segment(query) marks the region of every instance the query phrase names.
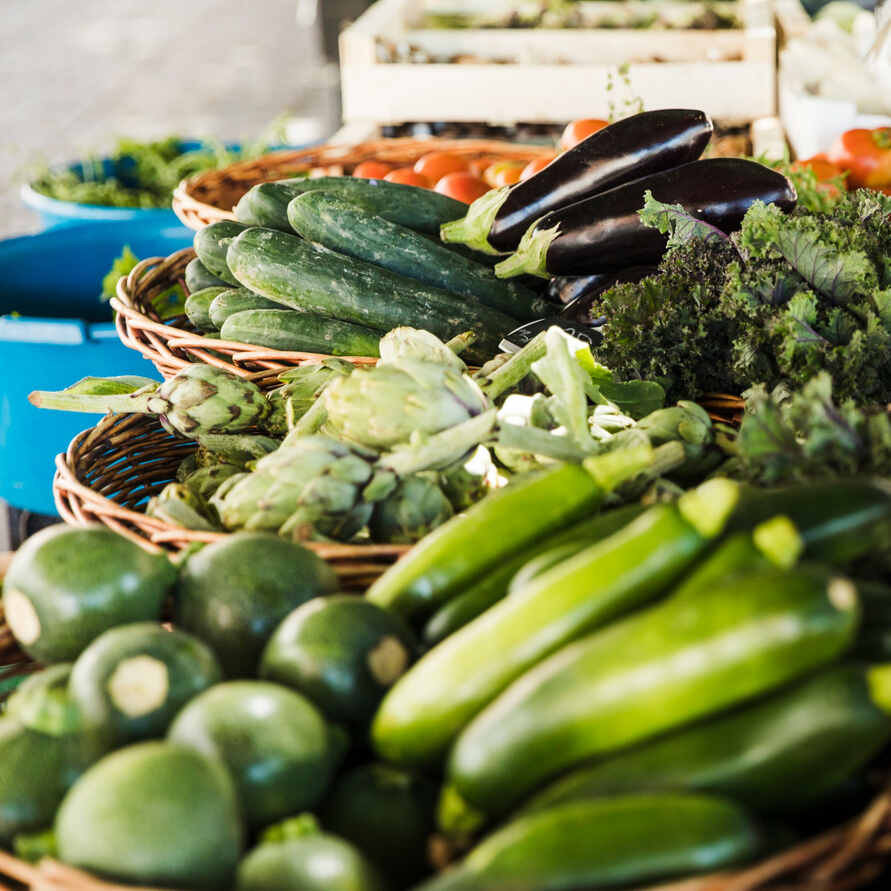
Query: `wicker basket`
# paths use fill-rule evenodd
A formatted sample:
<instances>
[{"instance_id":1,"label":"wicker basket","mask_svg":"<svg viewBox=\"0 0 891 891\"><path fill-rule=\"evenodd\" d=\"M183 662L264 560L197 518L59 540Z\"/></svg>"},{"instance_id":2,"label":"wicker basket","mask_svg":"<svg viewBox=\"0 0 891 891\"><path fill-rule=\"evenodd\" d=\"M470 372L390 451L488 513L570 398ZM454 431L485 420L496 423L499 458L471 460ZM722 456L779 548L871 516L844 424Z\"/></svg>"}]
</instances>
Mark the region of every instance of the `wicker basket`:
<instances>
[{"instance_id":1,"label":"wicker basket","mask_svg":"<svg viewBox=\"0 0 891 891\"><path fill-rule=\"evenodd\" d=\"M197 542L211 542L224 538L227 533L205 532L188 530L145 515L139 507L175 478L176 470L181 461L195 450L195 443L175 437L165 431L154 417L141 415L108 415L96 426L76 436L65 454L57 455L54 494L57 509L64 520L74 526L101 523L136 542L147 550L178 552ZM307 542L307 546L329 562L346 590L362 590L383 573L409 546L403 545L363 544L359 545Z\"/></svg>"},{"instance_id":2,"label":"wicker basket","mask_svg":"<svg viewBox=\"0 0 891 891\"><path fill-rule=\"evenodd\" d=\"M482 158L525 161L552 154L553 148L546 146L519 145L504 141L467 139L454 140L397 138L367 141L356 145L327 145L304 150L275 152L253 160L239 162L224 168L203 173L180 183L174 192L172 205L175 212L185 225L197 230L213 222L235 219L232 209L239 199L253 186L262 182L286 178L317 168L329 168L332 175L349 174L360 162L374 160L408 166L430 151L447 151L474 160Z\"/></svg>"}]
</instances>

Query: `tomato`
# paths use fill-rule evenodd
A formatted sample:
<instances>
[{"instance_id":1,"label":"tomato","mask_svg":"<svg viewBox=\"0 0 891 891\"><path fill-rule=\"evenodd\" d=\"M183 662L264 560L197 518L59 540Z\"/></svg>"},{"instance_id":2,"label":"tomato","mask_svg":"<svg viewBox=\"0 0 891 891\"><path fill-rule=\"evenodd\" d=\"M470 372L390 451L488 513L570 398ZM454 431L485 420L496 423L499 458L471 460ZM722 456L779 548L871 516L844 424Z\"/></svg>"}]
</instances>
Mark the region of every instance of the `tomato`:
<instances>
[{"instance_id":1,"label":"tomato","mask_svg":"<svg viewBox=\"0 0 891 891\"><path fill-rule=\"evenodd\" d=\"M393 165L382 162L370 160L362 162L356 166L353 172L354 177L379 179L384 177L393 170Z\"/></svg>"},{"instance_id":2,"label":"tomato","mask_svg":"<svg viewBox=\"0 0 891 891\"><path fill-rule=\"evenodd\" d=\"M482 158L478 159L470 160L468 167L469 172L481 179L483 178L486 170L496 162L489 158Z\"/></svg>"},{"instance_id":3,"label":"tomato","mask_svg":"<svg viewBox=\"0 0 891 891\"><path fill-rule=\"evenodd\" d=\"M424 176L431 182L436 183L443 177L451 173L468 171L468 163L464 158L448 152L431 152L418 159L414 166L414 171Z\"/></svg>"},{"instance_id":4,"label":"tomato","mask_svg":"<svg viewBox=\"0 0 891 891\"><path fill-rule=\"evenodd\" d=\"M608 126L608 122L600 119L580 119L571 122L567 125L562 134L559 141L559 147L564 151L573 147L591 135Z\"/></svg>"},{"instance_id":5,"label":"tomato","mask_svg":"<svg viewBox=\"0 0 891 891\"><path fill-rule=\"evenodd\" d=\"M490 191L489 186L482 180L466 172L454 172L443 177L436 183L435 190L439 193L468 204Z\"/></svg>"},{"instance_id":6,"label":"tomato","mask_svg":"<svg viewBox=\"0 0 891 891\"><path fill-rule=\"evenodd\" d=\"M881 127L873 130L865 129L853 129L842 134L833 145L827 154L828 160L849 172L848 181L851 187L864 187L882 189L891 187L891 127Z\"/></svg>"},{"instance_id":7,"label":"tomato","mask_svg":"<svg viewBox=\"0 0 891 891\"><path fill-rule=\"evenodd\" d=\"M412 167L403 167L392 171L384 177L385 181L420 187L429 189L431 186L430 181L424 176L415 172Z\"/></svg>"},{"instance_id":8,"label":"tomato","mask_svg":"<svg viewBox=\"0 0 891 891\"><path fill-rule=\"evenodd\" d=\"M557 157L557 155L551 155L538 158L530 161L522 171L520 175L520 181L525 181L543 169Z\"/></svg>"},{"instance_id":9,"label":"tomato","mask_svg":"<svg viewBox=\"0 0 891 891\"><path fill-rule=\"evenodd\" d=\"M483 177L484 181L492 188L496 188L508 185L512 185L519 181L522 172L525 166L523 162L507 161L502 161L494 164L487 168Z\"/></svg>"},{"instance_id":10,"label":"tomato","mask_svg":"<svg viewBox=\"0 0 891 891\"><path fill-rule=\"evenodd\" d=\"M833 197L837 197L840 193L839 187L832 181L844 175L844 171L837 165L827 160L826 154L818 154L808 159L800 160L792 164L792 170L810 169L815 175L818 185L818 189Z\"/></svg>"}]
</instances>

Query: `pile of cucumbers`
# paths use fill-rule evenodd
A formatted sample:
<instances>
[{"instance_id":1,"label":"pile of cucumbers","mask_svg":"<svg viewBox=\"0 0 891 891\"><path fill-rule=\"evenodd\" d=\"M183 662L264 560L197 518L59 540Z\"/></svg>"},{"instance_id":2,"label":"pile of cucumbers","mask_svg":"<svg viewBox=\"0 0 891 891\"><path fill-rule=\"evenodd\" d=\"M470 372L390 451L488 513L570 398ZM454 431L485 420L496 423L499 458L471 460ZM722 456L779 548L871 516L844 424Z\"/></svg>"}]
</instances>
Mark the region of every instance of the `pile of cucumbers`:
<instances>
[{"instance_id":1,"label":"pile of cucumbers","mask_svg":"<svg viewBox=\"0 0 891 891\"><path fill-rule=\"evenodd\" d=\"M48 529L29 540L14 558L4 583L3 606L10 629L31 658L48 666L19 685L0 718L0 841L29 859L49 855L117 882L181 888L234 888L240 891L501 891L628 886L729 867L766 853L776 837L792 841L809 809L855 793L867 766L891 738L891 649L886 644L891 590L853 580L852 563L889 546L891 494L881 481L847 479L776 490L756 490L716 477L674 499L610 508L598 481L582 465L557 464L517 480L438 527L361 596L341 594L331 568L303 546L265 533L243 532L189 552L175 564L102 527Z\"/></svg>"},{"instance_id":2,"label":"pile of cucumbers","mask_svg":"<svg viewBox=\"0 0 891 891\"><path fill-rule=\"evenodd\" d=\"M468 330L477 335L472 357L489 358L503 336L523 323L547 315L548 302L522 284L499 281L485 257L476 258L473 251L441 245L438 240L439 227L464 215L466 206L434 191L381 181L339 177L294 179L257 185L244 195L235 209L237 220L216 222L195 234L196 257L186 269L187 316L196 329L228 341L245 342L276 349L314 352L338 356L376 356L380 335L403 324L422 327L446 340Z\"/></svg>"}]
</instances>

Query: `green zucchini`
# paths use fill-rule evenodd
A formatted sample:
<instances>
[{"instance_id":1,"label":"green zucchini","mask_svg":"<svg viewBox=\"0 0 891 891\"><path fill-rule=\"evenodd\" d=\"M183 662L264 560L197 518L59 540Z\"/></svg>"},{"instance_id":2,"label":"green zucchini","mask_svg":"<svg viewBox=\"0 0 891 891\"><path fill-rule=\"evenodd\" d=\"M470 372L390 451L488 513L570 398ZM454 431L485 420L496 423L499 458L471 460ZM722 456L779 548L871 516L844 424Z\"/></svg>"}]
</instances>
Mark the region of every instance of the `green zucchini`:
<instances>
[{"instance_id":1,"label":"green zucchini","mask_svg":"<svg viewBox=\"0 0 891 891\"><path fill-rule=\"evenodd\" d=\"M226 318L221 329L221 336L225 340L254 344L273 349L317 353L338 356L366 356L377 357L380 333L360 325L284 308L280 306L275 309L265 308L247 309L233 314Z\"/></svg>"},{"instance_id":2,"label":"green zucchini","mask_svg":"<svg viewBox=\"0 0 891 891\"><path fill-rule=\"evenodd\" d=\"M227 287L227 283L214 275L208 270L197 256L186 265L184 276L186 287L190 294L206 288L218 286Z\"/></svg>"},{"instance_id":3,"label":"green zucchini","mask_svg":"<svg viewBox=\"0 0 891 891\"><path fill-rule=\"evenodd\" d=\"M211 650L199 640L180 630L167 630L157 623L135 623L108 630L91 643L75 662L69 685L71 698L87 721L110 732L117 746L136 740L163 736L176 713L192 698L221 679L221 670Z\"/></svg>"},{"instance_id":4,"label":"green zucchini","mask_svg":"<svg viewBox=\"0 0 891 891\"><path fill-rule=\"evenodd\" d=\"M429 841L435 830L436 785L425 777L381 763L371 763L357 766L340 777L326 799L321 812L322 822L326 829L350 841L376 865L391 887L404 888L421 879L430 869L426 856Z\"/></svg>"},{"instance_id":5,"label":"green zucchini","mask_svg":"<svg viewBox=\"0 0 891 891\"><path fill-rule=\"evenodd\" d=\"M699 791L725 795L761 813L781 814L798 812L825 799L867 763L891 737L891 666L868 667L841 664L756 702L568 774L535 796L526 809L539 810L567 801L657 789Z\"/></svg>"},{"instance_id":6,"label":"green zucchini","mask_svg":"<svg viewBox=\"0 0 891 891\"><path fill-rule=\"evenodd\" d=\"M212 648L228 677L255 677L264 646L280 622L293 610L310 599L335 592L340 587L336 576L327 563L307 548L267 533L239 532L206 546L188 558L180 573L175 600L175 624L193 634Z\"/></svg>"},{"instance_id":7,"label":"green zucchini","mask_svg":"<svg viewBox=\"0 0 891 891\"><path fill-rule=\"evenodd\" d=\"M244 816L250 826L260 827L302 810L315 807L323 797L343 755L342 740L326 723L320 712L304 697L279 685L258 681L228 681L210 688L192 700L180 711L169 730L168 740L181 746L192 748L224 764L234 780Z\"/></svg>"},{"instance_id":8,"label":"green zucchini","mask_svg":"<svg viewBox=\"0 0 891 891\"><path fill-rule=\"evenodd\" d=\"M478 844L456 868L420 886L416 891L562 891L572 888L605 888L648 885L656 880L721 869L751 859L760 847L759 833L749 817L735 803L719 798L675 793L634 795L574 801L516 818Z\"/></svg>"},{"instance_id":9,"label":"green zucchini","mask_svg":"<svg viewBox=\"0 0 891 891\"><path fill-rule=\"evenodd\" d=\"M321 190L337 196L345 200L358 203L372 212L391 222L438 237L441 224L464 217L467 209L466 205L431 190L383 181L349 177L323 177L319 178L300 178L256 185L243 197L234 208L237 219L248 225L291 231L287 213L288 204L297 196L310 191Z\"/></svg>"},{"instance_id":10,"label":"green zucchini","mask_svg":"<svg viewBox=\"0 0 891 891\"><path fill-rule=\"evenodd\" d=\"M227 252L229 245L233 239L248 228L238 222L225 220L213 223L197 231L194 237L194 248L199 258L203 264L212 274L231 286L238 287L240 283L234 276L227 263Z\"/></svg>"},{"instance_id":11,"label":"green zucchini","mask_svg":"<svg viewBox=\"0 0 891 891\"><path fill-rule=\"evenodd\" d=\"M165 596L174 583L176 570L166 556L148 553L130 540L100 526L81 528L60 525L47 528L28 539L13 558L5 579L3 601L8 626L27 653L39 662L56 662L74 659L91 641L108 628L135 621L158 619Z\"/></svg>"},{"instance_id":12,"label":"green zucchini","mask_svg":"<svg viewBox=\"0 0 891 891\"><path fill-rule=\"evenodd\" d=\"M203 332L216 330L218 326L214 323L210 314L211 305L219 295L231 290L225 283L222 287L212 286L191 293L185 301L185 313L191 324L199 331Z\"/></svg>"},{"instance_id":13,"label":"green zucchini","mask_svg":"<svg viewBox=\"0 0 891 891\"><path fill-rule=\"evenodd\" d=\"M250 309L281 309L281 305L258 295L245 288L227 288L217 294L208 309L211 322L216 329L221 329L223 324L228 317L242 311Z\"/></svg>"},{"instance_id":14,"label":"green zucchini","mask_svg":"<svg viewBox=\"0 0 891 891\"><path fill-rule=\"evenodd\" d=\"M818 567L748 573L690 597L673 598L569 645L536 666L502 694L462 732L450 754L447 775L460 796L487 814L503 813L540 784L586 760L601 757L766 693L838 657L852 644L859 619L858 598L853 583Z\"/></svg>"},{"instance_id":15,"label":"green zucchini","mask_svg":"<svg viewBox=\"0 0 891 891\"><path fill-rule=\"evenodd\" d=\"M513 318L490 308L478 305L359 260L341 255L294 236L271 230L249 229L231 243L227 257L233 273L243 285L253 291L291 308L365 326L383 333L401 325L421 326L445 340L471 329L478 338L471 352L478 358L496 351L502 336L518 324Z\"/></svg>"},{"instance_id":16,"label":"green zucchini","mask_svg":"<svg viewBox=\"0 0 891 891\"><path fill-rule=\"evenodd\" d=\"M335 595L310 601L295 609L277 628L264 651L260 666L260 675L264 678L293 688L304 694L332 721L359 727L367 726L384 694L407 669L417 656L417 645L410 631L398 617L360 597L347 595Z\"/></svg>"},{"instance_id":17,"label":"green zucchini","mask_svg":"<svg viewBox=\"0 0 891 891\"><path fill-rule=\"evenodd\" d=\"M357 204L323 191L312 191L298 196L288 205L288 218L294 231L308 240L357 259L369 262L398 274L494 308L522 321L531 321L549 314L548 304L523 286L513 286L496 277L492 268L461 256L404 226L393 223Z\"/></svg>"},{"instance_id":18,"label":"green zucchini","mask_svg":"<svg viewBox=\"0 0 891 891\"><path fill-rule=\"evenodd\" d=\"M568 557L620 529L645 510L644 505L634 504L604 512L544 538L519 554L515 555L472 584L467 589L448 601L429 619L424 628L423 639L428 646L433 646L474 619L513 590L520 588L543 570L553 565L556 557Z\"/></svg>"},{"instance_id":19,"label":"green zucchini","mask_svg":"<svg viewBox=\"0 0 891 891\"><path fill-rule=\"evenodd\" d=\"M704 551L732 509L738 487L726 480L708 483L684 497L675 505L657 505L612 535L588 547L514 593L426 654L393 688L382 703L372 727L372 741L381 757L396 763L428 763L436 760L469 722L519 676L566 643L661 594ZM692 506L710 498L715 528L705 529Z\"/></svg>"},{"instance_id":20,"label":"green zucchini","mask_svg":"<svg viewBox=\"0 0 891 891\"><path fill-rule=\"evenodd\" d=\"M628 465L616 470L617 478L602 486L588 473L577 465L565 464L519 477L447 522L422 540L369 588L367 596L372 602L405 615L412 616L439 607L455 594L498 567L506 559L528 552L528 548L543 537L579 521L597 510L611 486L637 474L646 464L647 456L628 450L624 455Z\"/></svg>"},{"instance_id":21,"label":"green zucchini","mask_svg":"<svg viewBox=\"0 0 891 891\"><path fill-rule=\"evenodd\" d=\"M51 735L60 735L81 730L85 725L81 712L69 695L69 681L73 664L65 662L55 664L26 677L5 703L5 714L16 719L22 725L32 730Z\"/></svg>"},{"instance_id":22,"label":"green zucchini","mask_svg":"<svg viewBox=\"0 0 891 891\"><path fill-rule=\"evenodd\" d=\"M191 889L211 889L229 887L242 847L242 830L234 786L223 765L190 749L155 740L126 747L110 754L91 767L68 792L55 817L55 832L61 861L125 883Z\"/></svg>"}]
</instances>

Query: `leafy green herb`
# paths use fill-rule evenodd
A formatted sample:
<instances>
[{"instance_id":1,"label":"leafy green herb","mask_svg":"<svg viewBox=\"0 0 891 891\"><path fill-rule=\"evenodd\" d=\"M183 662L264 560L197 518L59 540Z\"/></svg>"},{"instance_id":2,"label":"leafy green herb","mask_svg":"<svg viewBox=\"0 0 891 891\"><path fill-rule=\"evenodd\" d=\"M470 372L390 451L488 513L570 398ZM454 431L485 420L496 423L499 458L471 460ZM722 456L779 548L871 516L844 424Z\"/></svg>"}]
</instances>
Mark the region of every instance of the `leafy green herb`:
<instances>
[{"instance_id":1,"label":"leafy green herb","mask_svg":"<svg viewBox=\"0 0 891 891\"><path fill-rule=\"evenodd\" d=\"M101 295L102 301L107 301L115 296L117 284L120 279L127 276L140 261L132 251L129 245L125 245L121 255L115 259L109 271L103 278Z\"/></svg>"},{"instance_id":2,"label":"leafy green herb","mask_svg":"<svg viewBox=\"0 0 891 891\"><path fill-rule=\"evenodd\" d=\"M716 227L695 217L680 204L666 204L655 199L650 190L646 190L644 207L639 213L643 223L669 236L667 244L671 247L697 239L707 241L728 241L728 236Z\"/></svg>"}]
</instances>

